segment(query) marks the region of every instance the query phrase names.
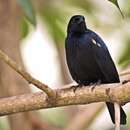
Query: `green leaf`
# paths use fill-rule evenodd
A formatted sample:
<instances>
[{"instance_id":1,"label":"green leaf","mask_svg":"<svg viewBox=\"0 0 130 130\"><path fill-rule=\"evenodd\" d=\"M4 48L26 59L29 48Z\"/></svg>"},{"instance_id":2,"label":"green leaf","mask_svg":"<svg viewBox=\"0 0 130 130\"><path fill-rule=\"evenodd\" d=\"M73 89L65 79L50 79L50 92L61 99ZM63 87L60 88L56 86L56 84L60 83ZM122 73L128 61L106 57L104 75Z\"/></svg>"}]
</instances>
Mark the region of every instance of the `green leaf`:
<instances>
[{"instance_id":1,"label":"green leaf","mask_svg":"<svg viewBox=\"0 0 130 130\"><path fill-rule=\"evenodd\" d=\"M29 21L29 22L35 26L36 26L36 19L34 9L30 0L17 0L19 4L22 8L25 14L25 15Z\"/></svg>"},{"instance_id":2,"label":"green leaf","mask_svg":"<svg viewBox=\"0 0 130 130\"><path fill-rule=\"evenodd\" d=\"M77 7L81 9L86 11L88 13L92 13L94 7L95 10L96 9L96 5L95 7L93 3L92 5L92 2L87 0L79 0L81 1L77 0L67 0L64 2L68 3L69 7L70 5L76 7Z\"/></svg>"},{"instance_id":3,"label":"green leaf","mask_svg":"<svg viewBox=\"0 0 130 130\"><path fill-rule=\"evenodd\" d=\"M65 36L65 32L63 28L61 27L63 27L65 23L64 16L62 15L65 15L61 13L64 13L58 9L47 7L46 11L44 7L44 9L45 10L41 11L41 17L43 21L46 25L47 29L48 27L49 32L56 44L60 43L61 46L61 43L64 43ZM61 25L63 26L60 26Z\"/></svg>"},{"instance_id":4,"label":"green leaf","mask_svg":"<svg viewBox=\"0 0 130 130\"><path fill-rule=\"evenodd\" d=\"M29 25L26 19L23 19L21 22L21 38L24 38L28 35L29 31Z\"/></svg>"},{"instance_id":5,"label":"green leaf","mask_svg":"<svg viewBox=\"0 0 130 130\"><path fill-rule=\"evenodd\" d=\"M128 67L126 66L130 65L130 39L127 39L127 40L124 45L124 46L121 47L122 52L119 57L118 62L119 65L123 68Z\"/></svg>"},{"instance_id":6,"label":"green leaf","mask_svg":"<svg viewBox=\"0 0 130 130\"><path fill-rule=\"evenodd\" d=\"M118 0L107 0L113 3L119 10L123 18L124 18L124 15L121 10L118 3Z\"/></svg>"}]
</instances>

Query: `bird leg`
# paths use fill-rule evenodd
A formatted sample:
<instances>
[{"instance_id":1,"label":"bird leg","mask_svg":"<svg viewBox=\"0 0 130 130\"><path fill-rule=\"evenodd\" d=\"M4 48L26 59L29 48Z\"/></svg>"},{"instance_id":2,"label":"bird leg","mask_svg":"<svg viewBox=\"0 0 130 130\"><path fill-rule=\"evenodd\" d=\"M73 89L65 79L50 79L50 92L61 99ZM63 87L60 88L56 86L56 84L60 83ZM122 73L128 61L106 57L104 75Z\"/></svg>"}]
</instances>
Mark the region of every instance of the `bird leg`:
<instances>
[{"instance_id":1,"label":"bird leg","mask_svg":"<svg viewBox=\"0 0 130 130\"><path fill-rule=\"evenodd\" d=\"M83 87L83 84L77 84L79 85L74 85L69 88L73 89L74 93L77 89L77 88L81 87L79 88Z\"/></svg>"},{"instance_id":2,"label":"bird leg","mask_svg":"<svg viewBox=\"0 0 130 130\"><path fill-rule=\"evenodd\" d=\"M92 86L92 90L91 88L92 92L96 86L101 84L101 80L98 80L98 81L94 83L90 83L89 86ZM73 89L74 93L75 92L77 88L80 88L87 85L79 84L78 85L74 85L69 88Z\"/></svg>"},{"instance_id":3,"label":"bird leg","mask_svg":"<svg viewBox=\"0 0 130 130\"><path fill-rule=\"evenodd\" d=\"M101 84L101 80L98 80L98 81L94 83L90 83L89 85L93 87L90 89L93 91L96 86ZM92 85L93 85L94 86L92 86Z\"/></svg>"}]
</instances>

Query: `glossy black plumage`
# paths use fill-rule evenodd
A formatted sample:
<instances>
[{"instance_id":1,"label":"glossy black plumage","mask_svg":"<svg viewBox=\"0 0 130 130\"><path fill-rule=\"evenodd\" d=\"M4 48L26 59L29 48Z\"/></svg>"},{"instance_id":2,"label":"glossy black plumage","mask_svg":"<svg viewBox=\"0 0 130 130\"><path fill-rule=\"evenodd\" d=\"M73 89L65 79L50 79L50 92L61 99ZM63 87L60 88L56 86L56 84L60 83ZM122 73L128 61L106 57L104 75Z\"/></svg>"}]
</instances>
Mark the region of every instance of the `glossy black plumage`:
<instances>
[{"instance_id":1,"label":"glossy black plumage","mask_svg":"<svg viewBox=\"0 0 130 130\"><path fill-rule=\"evenodd\" d=\"M87 28L85 23L85 19L83 16L79 15L74 15L70 20L67 30L67 37L65 43L66 52L66 56L68 67L72 77L78 84L83 85L88 85L91 83L95 83L100 80L102 84L103 83L115 83L120 82L117 70L106 46L104 42L96 33L92 31ZM112 103L108 103L109 102L106 103L112 119L113 123L115 123L114 114L114 107ZM121 107L121 124L126 124L126 117L125 113Z\"/></svg>"}]
</instances>

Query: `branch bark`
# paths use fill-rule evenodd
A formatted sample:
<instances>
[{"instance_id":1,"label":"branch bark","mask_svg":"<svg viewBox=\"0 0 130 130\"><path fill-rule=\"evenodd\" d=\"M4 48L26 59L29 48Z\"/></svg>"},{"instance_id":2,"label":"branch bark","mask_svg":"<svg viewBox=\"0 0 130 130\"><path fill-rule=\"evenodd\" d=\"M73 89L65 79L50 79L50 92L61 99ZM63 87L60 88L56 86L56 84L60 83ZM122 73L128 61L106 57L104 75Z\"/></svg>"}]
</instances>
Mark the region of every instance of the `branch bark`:
<instances>
[{"instance_id":1,"label":"branch bark","mask_svg":"<svg viewBox=\"0 0 130 130\"><path fill-rule=\"evenodd\" d=\"M73 105L83 104L87 104L95 102L116 102L119 104L123 104L129 102L130 102L130 82L127 83L122 85L121 83L111 84L107 84L96 86L93 90L93 87L87 87L77 88L75 92L73 89L74 88L70 88L58 89L54 90L57 95L56 96L55 101L54 103L50 101L50 99L48 96L41 92L36 93L32 94L28 94L0 99L0 116L21 112L34 110L41 109L64 106Z\"/></svg>"}]
</instances>

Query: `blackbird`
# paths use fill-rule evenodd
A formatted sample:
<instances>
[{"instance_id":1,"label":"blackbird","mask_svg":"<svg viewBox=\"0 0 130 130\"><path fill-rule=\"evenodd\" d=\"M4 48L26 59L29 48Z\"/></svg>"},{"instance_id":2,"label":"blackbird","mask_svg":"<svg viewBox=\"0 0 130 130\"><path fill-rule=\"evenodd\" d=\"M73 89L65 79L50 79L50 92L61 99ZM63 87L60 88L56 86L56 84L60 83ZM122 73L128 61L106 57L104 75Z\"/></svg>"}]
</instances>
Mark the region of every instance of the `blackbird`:
<instances>
[{"instance_id":1,"label":"blackbird","mask_svg":"<svg viewBox=\"0 0 130 130\"><path fill-rule=\"evenodd\" d=\"M107 47L101 37L93 31L87 28L84 16L80 15L76 15L72 16L68 24L67 32L67 36L65 40L66 58L68 67L71 75L74 80L80 85L77 86L82 86L82 85L86 86L92 84L99 83L103 84L114 83L118 83L120 82L118 73L113 61L107 48ZM115 123L115 115L114 104L109 102L106 102L111 118L113 123ZM126 115L121 106L120 108L121 115L120 120L120 124L126 124Z\"/></svg>"}]
</instances>

